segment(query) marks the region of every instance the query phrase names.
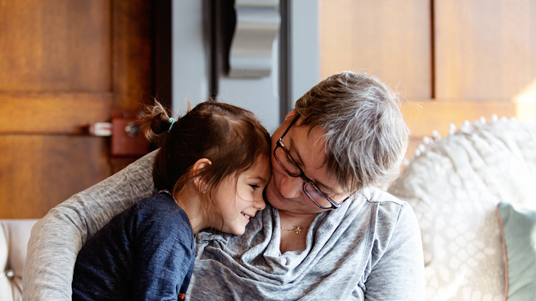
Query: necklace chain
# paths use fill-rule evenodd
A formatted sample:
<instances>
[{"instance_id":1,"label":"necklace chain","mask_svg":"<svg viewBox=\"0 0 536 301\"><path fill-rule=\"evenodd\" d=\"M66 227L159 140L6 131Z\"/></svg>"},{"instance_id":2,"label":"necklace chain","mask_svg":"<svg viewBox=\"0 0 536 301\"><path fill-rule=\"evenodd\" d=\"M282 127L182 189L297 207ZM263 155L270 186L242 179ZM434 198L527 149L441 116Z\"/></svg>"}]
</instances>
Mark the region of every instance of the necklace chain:
<instances>
[{"instance_id":1,"label":"necklace chain","mask_svg":"<svg viewBox=\"0 0 536 301\"><path fill-rule=\"evenodd\" d=\"M296 224L295 228L290 229L286 229L282 227L281 228L280 226L281 230L288 231L293 231L297 234L300 234L302 230L305 230L309 228L310 227L305 227L303 228L297 225Z\"/></svg>"}]
</instances>

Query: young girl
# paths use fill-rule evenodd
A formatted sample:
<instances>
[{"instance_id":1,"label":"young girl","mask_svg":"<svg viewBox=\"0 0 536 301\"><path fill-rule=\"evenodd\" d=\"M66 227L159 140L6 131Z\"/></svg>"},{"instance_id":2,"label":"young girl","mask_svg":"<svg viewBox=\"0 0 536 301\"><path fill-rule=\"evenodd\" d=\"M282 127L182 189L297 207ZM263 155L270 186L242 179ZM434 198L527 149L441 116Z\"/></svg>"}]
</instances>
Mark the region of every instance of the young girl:
<instances>
[{"instance_id":1,"label":"young girl","mask_svg":"<svg viewBox=\"0 0 536 301\"><path fill-rule=\"evenodd\" d=\"M161 143L153 165L153 177L155 188L160 191L156 196L140 202L115 217L102 229L89 239L78 254L73 277L73 300L170 300L183 299L189 284L195 256L194 235L206 227L238 235L243 234L250 218L265 207L263 192L271 174L270 161L270 135L251 112L231 105L208 100L198 105L179 120L170 117L159 103L148 109L142 119L142 129L150 140L157 140Z\"/></svg>"}]
</instances>

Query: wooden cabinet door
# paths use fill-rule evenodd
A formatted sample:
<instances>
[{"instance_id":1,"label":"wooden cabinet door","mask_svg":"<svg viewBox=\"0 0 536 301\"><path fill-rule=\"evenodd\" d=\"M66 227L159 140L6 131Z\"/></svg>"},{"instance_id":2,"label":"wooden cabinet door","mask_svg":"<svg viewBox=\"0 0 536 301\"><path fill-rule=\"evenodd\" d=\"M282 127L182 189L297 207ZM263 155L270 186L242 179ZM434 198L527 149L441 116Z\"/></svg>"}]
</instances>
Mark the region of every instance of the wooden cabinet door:
<instances>
[{"instance_id":1,"label":"wooden cabinet door","mask_svg":"<svg viewBox=\"0 0 536 301\"><path fill-rule=\"evenodd\" d=\"M151 24L150 1L134 0L93 0L89 1L69 0L9 0L0 2L0 218L41 218L52 208L72 195L104 179L113 172L109 156L109 138L88 136L85 130L92 122L110 121L111 110L136 110L144 95L149 95L151 91Z\"/></svg>"}]
</instances>

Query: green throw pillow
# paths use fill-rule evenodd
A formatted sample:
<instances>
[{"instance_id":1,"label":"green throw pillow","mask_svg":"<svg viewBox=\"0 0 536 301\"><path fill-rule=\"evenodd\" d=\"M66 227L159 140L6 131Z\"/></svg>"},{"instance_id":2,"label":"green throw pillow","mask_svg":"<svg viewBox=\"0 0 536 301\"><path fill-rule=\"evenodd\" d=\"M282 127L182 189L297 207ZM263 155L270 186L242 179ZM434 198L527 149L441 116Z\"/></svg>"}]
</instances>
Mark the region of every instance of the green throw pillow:
<instances>
[{"instance_id":1,"label":"green throw pillow","mask_svg":"<svg viewBox=\"0 0 536 301\"><path fill-rule=\"evenodd\" d=\"M506 293L509 301L524 300L536 300L536 211L529 210L518 208L510 204L500 202L497 207L498 215L502 229L503 244L505 251L505 255Z\"/></svg>"}]
</instances>

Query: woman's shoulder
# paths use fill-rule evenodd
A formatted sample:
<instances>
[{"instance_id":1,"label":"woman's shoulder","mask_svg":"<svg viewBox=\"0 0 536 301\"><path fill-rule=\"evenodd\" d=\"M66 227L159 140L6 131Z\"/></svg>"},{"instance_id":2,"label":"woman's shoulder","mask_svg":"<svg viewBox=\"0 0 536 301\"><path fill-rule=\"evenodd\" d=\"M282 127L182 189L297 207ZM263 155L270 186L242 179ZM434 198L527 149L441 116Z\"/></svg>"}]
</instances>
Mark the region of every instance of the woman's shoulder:
<instances>
[{"instance_id":1,"label":"woman's shoulder","mask_svg":"<svg viewBox=\"0 0 536 301\"><path fill-rule=\"evenodd\" d=\"M403 201L383 190L378 188L368 188L358 192L358 193L364 201L361 210L363 210L362 214L372 215L376 217L379 222L383 224L388 224L393 226L397 225L400 226L400 223L407 224L414 224L416 218L412 208L406 201Z\"/></svg>"},{"instance_id":2,"label":"woman's shoulder","mask_svg":"<svg viewBox=\"0 0 536 301\"><path fill-rule=\"evenodd\" d=\"M400 200L386 192L376 188L363 190L362 197L363 201L361 207L357 207L358 204L353 204L355 209L349 214L352 218L352 227L348 227L354 231L357 229L367 232L366 237L370 237L373 250L371 254L375 254L372 258L373 261L381 259L381 254L390 249L395 249L406 242L411 241L414 246L414 250L418 250L420 242L420 232L417 220L412 208L407 202Z\"/></svg>"},{"instance_id":3,"label":"woman's shoulder","mask_svg":"<svg viewBox=\"0 0 536 301\"><path fill-rule=\"evenodd\" d=\"M374 203L382 205L382 206L391 204L395 206L406 206L407 202L401 200L387 192L379 188L375 187L371 187L369 188L365 188L357 193L360 194L370 203Z\"/></svg>"},{"instance_id":4,"label":"woman's shoulder","mask_svg":"<svg viewBox=\"0 0 536 301\"><path fill-rule=\"evenodd\" d=\"M349 205L348 211L345 213L351 215L356 214L360 216L364 215L384 213L384 214L397 216L402 211L408 210L405 207L410 207L408 203L399 199L392 195L378 188L373 187L369 188L364 188L355 193L352 200Z\"/></svg>"}]
</instances>

